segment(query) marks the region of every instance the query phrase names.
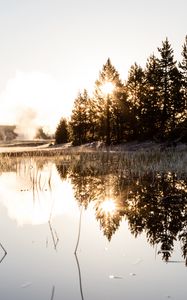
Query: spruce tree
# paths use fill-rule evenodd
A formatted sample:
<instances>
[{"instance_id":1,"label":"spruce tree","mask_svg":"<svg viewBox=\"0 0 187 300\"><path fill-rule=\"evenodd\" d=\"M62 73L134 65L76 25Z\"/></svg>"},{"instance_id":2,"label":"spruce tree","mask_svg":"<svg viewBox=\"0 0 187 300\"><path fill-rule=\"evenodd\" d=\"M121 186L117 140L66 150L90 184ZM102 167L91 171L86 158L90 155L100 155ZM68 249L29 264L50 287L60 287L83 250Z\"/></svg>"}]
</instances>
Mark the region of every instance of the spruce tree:
<instances>
[{"instance_id":1,"label":"spruce tree","mask_svg":"<svg viewBox=\"0 0 187 300\"><path fill-rule=\"evenodd\" d=\"M142 110L142 106L144 102L145 94L145 77L144 72L141 66L140 66L136 63L130 67L130 68L126 85L127 88L128 100L130 108L131 124L131 138L134 139L138 139L141 137L142 127L141 120Z\"/></svg>"},{"instance_id":2,"label":"spruce tree","mask_svg":"<svg viewBox=\"0 0 187 300\"><path fill-rule=\"evenodd\" d=\"M183 116L185 120L187 117L187 36L186 34L185 40L182 51L182 60L179 64L179 66L182 76L182 89L184 100L184 112Z\"/></svg>"},{"instance_id":3,"label":"spruce tree","mask_svg":"<svg viewBox=\"0 0 187 300\"><path fill-rule=\"evenodd\" d=\"M154 56L156 55L151 55L148 59L146 64L145 73L145 97L144 101L142 105L141 126L142 133L145 139L149 139L154 138L156 139L161 122L161 110L160 87L160 69L158 59Z\"/></svg>"},{"instance_id":4,"label":"spruce tree","mask_svg":"<svg viewBox=\"0 0 187 300\"><path fill-rule=\"evenodd\" d=\"M67 120L65 118L61 118L61 119L58 125L57 126L55 133L55 143L58 144L67 143L69 139L67 138L69 138L68 125Z\"/></svg>"},{"instance_id":5,"label":"spruce tree","mask_svg":"<svg viewBox=\"0 0 187 300\"><path fill-rule=\"evenodd\" d=\"M74 145L80 145L86 143L88 140L89 121L88 108L89 108L88 103L89 105L89 98L87 90L85 89L82 94L80 91L74 102L74 106L72 112L70 123L70 131L71 139Z\"/></svg>"},{"instance_id":6,"label":"spruce tree","mask_svg":"<svg viewBox=\"0 0 187 300\"><path fill-rule=\"evenodd\" d=\"M94 95L95 101L97 107L98 125L98 137L109 145L109 144L114 143L119 143L123 138L124 116L123 114L126 97L125 89L119 77L119 74L115 68L112 64L109 58L105 64L104 64L102 69L99 74L99 77L95 84L95 91ZM113 85L113 89L108 93L103 91L104 86L109 83Z\"/></svg>"},{"instance_id":7,"label":"spruce tree","mask_svg":"<svg viewBox=\"0 0 187 300\"><path fill-rule=\"evenodd\" d=\"M160 104L162 112L161 121L160 134L161 140L167 137L168 133L172 131L176 125L176 121L177 115L181 109L181 103L182 99L181 88L180 74L177 69L176 62L174 59L173 50L167 38L162 44L162 48L157 48L161 56L159 60L160 70L160 92L161 102Z\"/></svg>"},{"instance_id":8,"label":"spruce tree","mask_svg":"<svg viewBox=\"0 0 187 300\"><path fill-rule=\"evenodd\" d=\"M181 121L184 110L184 99L182 89L182 76L177 67L173 70L172 74L172 78L173 82L171 90L172 94L172 98L170 110L170 132L172 133L175 129L176 127Z\"/></svg>"}]
</instances>

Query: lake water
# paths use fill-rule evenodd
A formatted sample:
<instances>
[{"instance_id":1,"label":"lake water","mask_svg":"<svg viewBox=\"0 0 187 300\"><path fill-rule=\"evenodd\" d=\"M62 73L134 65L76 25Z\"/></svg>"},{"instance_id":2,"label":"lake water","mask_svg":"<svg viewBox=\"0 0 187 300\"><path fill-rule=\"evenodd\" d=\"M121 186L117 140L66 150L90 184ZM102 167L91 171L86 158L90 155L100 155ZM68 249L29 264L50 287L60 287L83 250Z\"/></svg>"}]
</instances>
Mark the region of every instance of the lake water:
<instances>
[{"instance_id":1,"label":"lake water","mask_svg":"<svg viewBox=\"0 0 187 300\"><path fill-rule=\"evenodd\" d=\"M170 299L185 300L187 291L187 183L185 175L168 172L158 172L132 176L125 172L116 172L108 171L99 173L91 168L84 173L79 165L69 166L68 162L56 162L52 160L25 159L0 172L0 297L4 300L79 300L101 300L105 299L114 300L155 300Z\"/></svg>"}]
</instances>

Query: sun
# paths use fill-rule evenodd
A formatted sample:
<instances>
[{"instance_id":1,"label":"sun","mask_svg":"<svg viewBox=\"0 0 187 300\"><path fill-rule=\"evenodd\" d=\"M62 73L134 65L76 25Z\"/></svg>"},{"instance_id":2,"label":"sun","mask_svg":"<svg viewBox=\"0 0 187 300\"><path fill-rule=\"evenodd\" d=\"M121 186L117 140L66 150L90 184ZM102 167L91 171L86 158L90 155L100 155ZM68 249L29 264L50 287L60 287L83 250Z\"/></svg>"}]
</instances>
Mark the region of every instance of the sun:
<instances>
[{"instance_id":1,"label":"sun","mask_svg":"<svg viewBox=\"0 0 187 300\"><path fill-rule=\"evenodd\" d=\"M104 95L105 94L106 95L111 94L114 89L114 84L111 82L106 82L102 85L101 89Z\"/></svg>"}]
</instances>

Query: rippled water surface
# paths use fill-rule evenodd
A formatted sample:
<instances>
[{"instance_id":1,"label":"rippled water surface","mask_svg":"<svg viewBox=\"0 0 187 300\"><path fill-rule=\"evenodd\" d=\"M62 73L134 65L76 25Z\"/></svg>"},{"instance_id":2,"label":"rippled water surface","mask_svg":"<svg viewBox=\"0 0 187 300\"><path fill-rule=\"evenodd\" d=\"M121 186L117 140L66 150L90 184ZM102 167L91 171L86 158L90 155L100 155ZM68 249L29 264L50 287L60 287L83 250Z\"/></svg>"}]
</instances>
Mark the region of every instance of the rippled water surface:
<instances>
[{"instance_id":1,"label":"rippled water surface","mask_svg":"<svg viewBox=\"0 0 187 300\"><path fill-rule=\"evenodd\" d=\"M182 300L186 299L187 285L187 184L185 175L168 172L149 172L139 175L126 172L118 172L111 167L105 170L100 165L101 173L91 165L83 170L79 164L75 163L70 166L68 161L41 160L32 158L19 161L0 173L0 297L4 300L29 300L33 299L44 300L76 300L80 299L89 300L101 300L105 299L114 300L150 300L173 299Z\"/></svg>"}]
</instances>

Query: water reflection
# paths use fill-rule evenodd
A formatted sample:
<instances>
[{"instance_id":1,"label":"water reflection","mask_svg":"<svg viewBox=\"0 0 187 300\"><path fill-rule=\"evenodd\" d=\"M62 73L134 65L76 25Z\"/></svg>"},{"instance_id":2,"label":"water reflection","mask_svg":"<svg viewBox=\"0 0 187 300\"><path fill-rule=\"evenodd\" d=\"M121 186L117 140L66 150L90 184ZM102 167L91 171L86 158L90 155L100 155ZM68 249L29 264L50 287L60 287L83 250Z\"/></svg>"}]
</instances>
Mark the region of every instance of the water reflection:
<instances>
[{"instance_id":1,"label":"water reflection","mask_svg":"<svg viewBox=\"0 0 187 300\"><path fill-rule=\"evenodd\" d=\"M157 254L161 256L164 261L172 263L171 256L174 250L175 241L180 241L182 256L187 266L187 185L185 176L178 177L175 173L168 172L164 173L147 173L141 176L134 177L122 174L117 174L113 175L110 169L108 173L101 170L101 174L95 175L93 170L88 168L83 172L76 165L73 170L66 169L66 177L70 176L73 187L75 197L79 204L86 209L91 201L94 205L96 218L100 224L100 228L109 241L118 229L123 218L127 219L131 233L136 237L144 232L146 234L147 240L152 246L157 246ZM64 170L58 166L57 168L61 178L64 178Z\"/></svg>"},{"instance_id":2,"label":"water reflection","mask_svg":"<svg viewBox=\"0 0 187 300\"><path fill-rule=\"evenodd\" d=\"M2 299L61 299L65 294L67 299L101 299L108 298L121 300L125 298L130 299L162 299L166 298L184 299L186 286L186 270L183 266L187 256L187 183L184 175L173 172L151 172L134 174L131 170L125 169L123 164L118 168L115 160L110 164L106 155L102 157L101 163L94 166L94 161L82 162L80 158L75 158L71 163L66 160L46 160L24 159L14 164L0 173L0 192L1 234L0 241L1 293ZM161 258L168 263L160 263ZM156 255L154 260L154 251Z\"/></svg>"},{"instance_id":3,"label":"water reflection","mask_svg":"<svg viewBox=\"0 0 187 300\"><path fill-rule=\"evenodd\" d=\"M17 224L20 226L27 224L38 225L47 223L49 226L50 234L52 238L54 246L58 243L58 239L56 236L55 230L52 223L53 218L71 212L78 213L78 209L74 199L71 184L68 180L62 182L57 173L56 168L53 162L46 162L32 159L30 160L19 162L13 170L17 172L13 172L8 169L8 171L1 174L0 196L0 201L7 210L8 214L11 219L16 220ZM69 201L66 201L67 197Z\"/></svg>"},{"instance_id":4,"label":"water reflection","mask_svg":"<svg viewBox=\"0 0 187 300\"><path fill-rule=\"evenodd\" d=\"M16 173L9 169L8 178L4 172L1 176L1 201L7 209L10 217L17 220L18 224L37 224L48 223L50 234L54 249L56 250L59 242L59 237L53 225L53 217L67 213L80 212L79 230L75 250L75 255L77 252L80 236L82 209L87 209L91 204L94 209L95 216L105 237L110 241L124 219L128 221L130 232L136 237L144 233L150 245L157 247L157 254L161 256L164 261L168 262L172 262L171 256L174 251L176 241L180 241L182 259L187 266L187 184L185 175L178 175L173 172L154 172L145 173L140 176L134 176L129 172L118 170L113 170L112 165L108 163L107 157L104 157L100 168L94 168L92 164L88 162L84 169L81 167L81 163L78 159L73 165L66 162L47 162L43 160L32 160L14 165L14 170Z\"/></svg>"},{"instance_id":5,"label":"water reflection","mask_svg":"<svg viewBox=\"0 0 187 300\"><path fill-rule=\"evenodd\" d=\"M187 245L185 239L181 239L181 235L187 237L186 226L186 221L187 217L186 213L187 203L187 185L183 179L178 179L175 174L168 173L164 174L156 174L153 178L152 174L150 184L150 174L144 175L141 179L137 179L133 187L128 196L127 215L130 227L132 233L136 236L143 231L146 233L147 239L151 245L157 244L160 249L158 253L162 255L163 260L168 261L174 249L174 243L176 239L182 240L181 241L181 245L183 257L186 261L186 253L184 249Z\"/></svg>"}]
</instances>

